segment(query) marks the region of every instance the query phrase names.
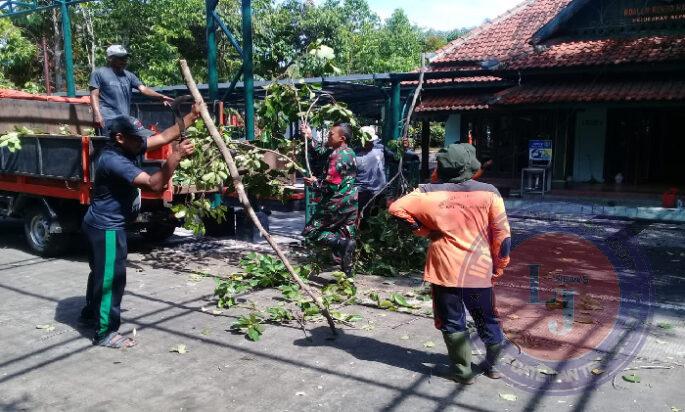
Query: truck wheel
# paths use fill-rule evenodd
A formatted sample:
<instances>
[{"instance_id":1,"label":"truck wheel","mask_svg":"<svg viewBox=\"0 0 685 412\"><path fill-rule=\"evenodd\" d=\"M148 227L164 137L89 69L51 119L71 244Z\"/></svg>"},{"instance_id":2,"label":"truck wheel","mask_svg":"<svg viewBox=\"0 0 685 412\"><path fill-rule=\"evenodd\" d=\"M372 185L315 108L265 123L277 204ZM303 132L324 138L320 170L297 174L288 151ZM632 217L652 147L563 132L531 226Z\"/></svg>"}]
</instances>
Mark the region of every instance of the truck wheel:
<instances>
[{"instance_id":1,"label":"truck wheel","mask_svg":"<svg viewBox=\"0 0 685 412\"><path fill-rule=\"evenodd\" d=\"M50 227L55 220L43 207L36 207L27 211L24 217L24 229L27 242L31 250L37 254L45 257L58 255L63 253L67 250L69 243L66 235L54 233L50 233Z\"/></svg>"},{"instance_id":2,"label":"truck wheel","mask_svg":"<svg viewBox=\"0 0 685 412\"><path fill-rule=\"evenodd\" d=\"M141 234L144 239L149 242L161 242L166 240L171 237L174 233L176 227L175 225L158 223L153 225L147 226Z\"/></svg>"}]
</instances>

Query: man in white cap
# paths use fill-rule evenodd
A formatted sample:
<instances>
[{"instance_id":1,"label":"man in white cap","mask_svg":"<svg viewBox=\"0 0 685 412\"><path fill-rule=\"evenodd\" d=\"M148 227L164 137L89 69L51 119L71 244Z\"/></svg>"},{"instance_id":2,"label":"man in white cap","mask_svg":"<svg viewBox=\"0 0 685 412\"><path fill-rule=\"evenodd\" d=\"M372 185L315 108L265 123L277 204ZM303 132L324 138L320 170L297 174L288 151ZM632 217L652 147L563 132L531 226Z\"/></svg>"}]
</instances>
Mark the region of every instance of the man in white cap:
<instances>
[{"instance_id":1,"label":"man in white cap","mask_svg":"<svg viewBox=\"0 0 685 412\"><path fill-rule=\"evenodd\" d=\"M358 188L359 197L358 206L360 212L375 195L383 189L387 182L385 170L385 149L378 136L373 126L364 126L361 130L372 137L362 149L357 151L357 155L355 160L357 167L357 175L355 184ZM378 198L374 202L378 202ZM364 214L368 214L369 210Z\"/></svg>"},{"instance_id":2,"label":"man in white cap","mask_svg":"<svg viewBox=\"0 0 685 412\"><path fill-rule=\"evenodd\" d=\"M155 98L167 103L173 102L172 98L158 93L142 84L136 75L126 69L129 54L122 45L111 45L106 49L107 61L107 66L98 68L92 73L89 82L92 108L95 123L98 128L102 129L101 133L105 134L110 120L120 116L130 116L132 93L134 89L139 90L144 95Z\"/></svg>"}]
</instances>

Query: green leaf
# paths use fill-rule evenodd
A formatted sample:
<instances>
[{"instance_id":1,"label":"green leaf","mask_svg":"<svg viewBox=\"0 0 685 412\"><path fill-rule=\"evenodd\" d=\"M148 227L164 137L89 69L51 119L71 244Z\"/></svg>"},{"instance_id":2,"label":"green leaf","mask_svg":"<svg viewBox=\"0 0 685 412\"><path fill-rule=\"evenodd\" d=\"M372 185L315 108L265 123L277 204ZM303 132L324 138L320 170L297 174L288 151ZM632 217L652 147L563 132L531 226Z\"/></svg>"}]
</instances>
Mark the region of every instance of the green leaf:
<instances>
[{"instance_id":1,"label":"green leaf","mask_svg":"<svg viewBox=\"0 0 685 412\"><path fill-rule=\"evenodd\" d=\"M624 375L622 376L623 380L632 383L640 383L640 377L634 373L629 375Z\"/></svg>"},{"instance_id":2,"label":"green leaf","mask_svg":"<svg viewBox=\"0 0 685 412\"><path fill-rule=\"evenodd\" d=\"M351 314L353 315L350 315L345 319L349 322L353 322L351 323L362 321L363 319L364 318L360 315L356 314Z\"/></svg>"},{"instance_id":3,"label":"green leaf","mask_svg":"<svg viewBox=\"0 0 685 412\"><path fill-rule=\"evenodd\" d=\"M250 340L255 341L259 341L261 337L262 333L256 328L252 327L247 329L247 336Z\"/></svg>"},{"instance_id":4,"label":"green leaf","mask_svg":"<svg viewBox=\"0 0 685 412\"><path fill-rule=\"evenodd\" d=\"M661 322L657 323L657 325L658 327L665 330L669 330L673 329L673 325L671 323L667 322Z\"/></svg>"},{"instance_id":5,"label":"green leaf","mask_svg":"<svg viewBox=\"0 0 685 412\"><path fill-rule=\"evenodd\" d=\"M408 303L405 297L398 293L394 292L391 295L391 297L392 301L398 305L407 308L414 308L414 306Z\"/></svg>"}]
</instances>

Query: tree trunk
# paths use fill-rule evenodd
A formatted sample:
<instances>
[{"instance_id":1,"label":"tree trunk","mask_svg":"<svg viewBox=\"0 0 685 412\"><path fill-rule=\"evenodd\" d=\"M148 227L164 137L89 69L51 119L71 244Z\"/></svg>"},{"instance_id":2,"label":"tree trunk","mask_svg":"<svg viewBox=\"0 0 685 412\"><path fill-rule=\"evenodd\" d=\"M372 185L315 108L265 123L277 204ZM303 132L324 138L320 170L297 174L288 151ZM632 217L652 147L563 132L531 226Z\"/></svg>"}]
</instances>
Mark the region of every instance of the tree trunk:
<instances>
[{"instance_id":1,"label":"tree trunk","mask_svg":"<svg viewBox=\"0 0 685 412\"><path fill-rule=\"evenodd\" d=\"M93 25L93 18L91 13L89 9L83 4L79 4L79 9L83 17L84 24L84 28L87 36L87 40L85 42L85 46L87 50L87 57L89 66L93 72L96 67L96 39L94 30Z\"/></svg>"},{"instance_id":2,"label":"tree trunk","mask_svg":"<svg viewBox=\"0 0 685 412\"><path fill-rule=\"evenodd\" d=\"M51 81L50 71L49 64L50 66L47 47L47 41L45 36L42 36L41 40L41 44L43 65L43 74L45 86L45 90L48 95L52 94Z\"/></svg>"},{"instance_id":3,"label":"tree trunk","mask_svg":"<svg viewBox=\"0 0 685 412\"><path fill-rule=\"evenodd\" d=\"M63 61L62 40L61 21L57 9L52 9L53 36L54 49L53 56L53 64L55 80L54 83L56 92L65 90L64 76L63 71Z\"/></svg>"},{"instance_id":4,"label":"tree trunk","mask_svg":"<svg viewBox=\"0 0 685 412\"><path fill-rule=\"evenodd\" d=\"M228 167L236 191L240 201L248 215L261 234L267 241L280 259L284 264L291 276L303 291L304 291L312 298L322 314L327 320L333 334L337 334L334 321L324 304L320 296L302 281L278 244L264 228L257 217L252 207L233 158L229 150L216 127L193 78L187 63L185 60L180 60L180 64L184 79L196 103L202 103L201 114L204 122L213 140L218 147Z\"/></svg>"}]
</instances>

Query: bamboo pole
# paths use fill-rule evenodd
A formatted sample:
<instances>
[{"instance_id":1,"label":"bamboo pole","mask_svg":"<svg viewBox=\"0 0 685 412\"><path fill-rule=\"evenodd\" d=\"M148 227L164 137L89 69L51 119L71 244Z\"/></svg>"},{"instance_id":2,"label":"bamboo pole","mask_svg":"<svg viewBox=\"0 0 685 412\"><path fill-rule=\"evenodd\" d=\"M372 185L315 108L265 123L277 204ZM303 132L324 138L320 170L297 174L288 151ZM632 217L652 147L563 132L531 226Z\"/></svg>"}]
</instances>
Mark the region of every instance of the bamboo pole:
<instances>
[{"instance_id":1,"label":"bamboo pole","mask_svg":"<svg viewBox=\"0 0 685 412\"><path fill-rule=\"evenodd\" d=\"M188 87L196 103L201 104L201 115L208 130L213 140L218 147L228 167L235 189L238 194L239 200L250 218L261 234L267 241L279 258L284 264L291 276L299 286L303 290L312 298L322 314L327 320L333 334L337 334L334 321L319 295L312 290L309 286L302 281L278 244L264 228L261 224L255 213L249 200L234 160L226 144L222 138L211 117L189 69L187 62L182 59L180 63L182 73Z\"/></svg>"}]
</instances>

